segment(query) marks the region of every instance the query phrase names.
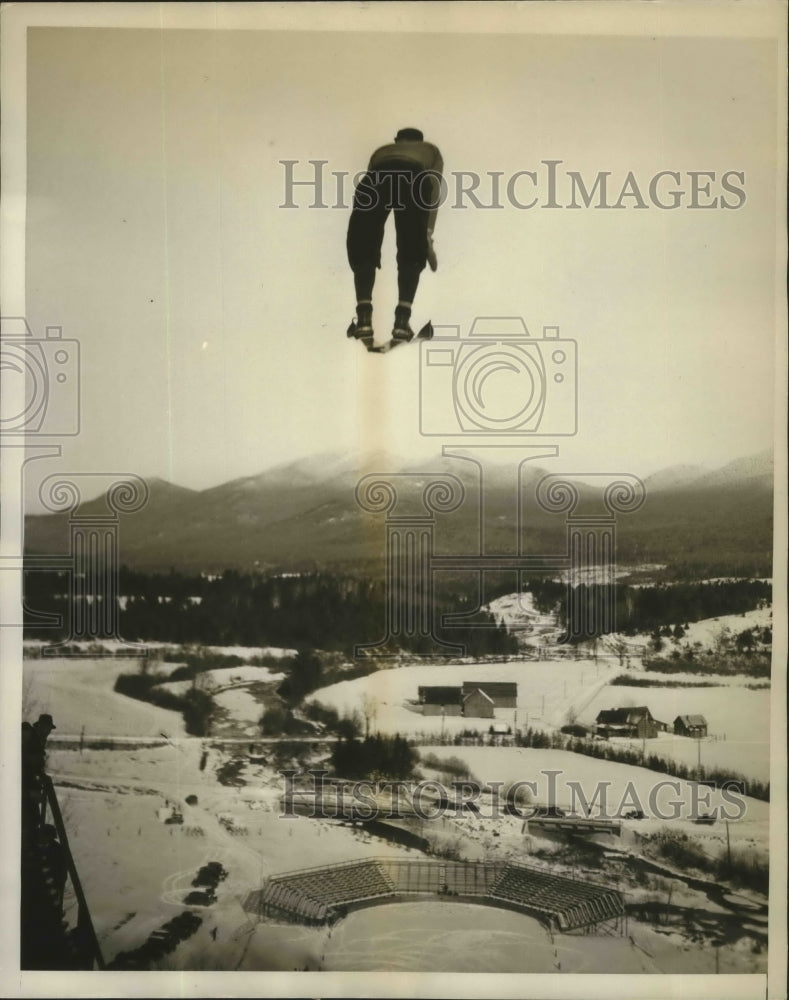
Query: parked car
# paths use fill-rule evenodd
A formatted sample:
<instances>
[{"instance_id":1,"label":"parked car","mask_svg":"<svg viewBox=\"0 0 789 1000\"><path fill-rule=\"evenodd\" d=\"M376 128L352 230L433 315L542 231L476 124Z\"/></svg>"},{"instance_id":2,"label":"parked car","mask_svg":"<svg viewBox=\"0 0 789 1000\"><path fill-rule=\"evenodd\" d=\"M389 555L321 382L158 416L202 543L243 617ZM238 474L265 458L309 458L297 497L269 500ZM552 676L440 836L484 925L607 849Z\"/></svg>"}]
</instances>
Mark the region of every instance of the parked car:
<instances>
[{"instance_id":1,"label":"parked car","mask_svg":"<svg viewBox=\"0 0 789 1000\"><path fill-rule=\"evenodd\" d=\"M626 819L640 820L645 818L645 815L643 811L639 809L631 809L623 814L623 818Z\"/></svg>"}]
</instances>

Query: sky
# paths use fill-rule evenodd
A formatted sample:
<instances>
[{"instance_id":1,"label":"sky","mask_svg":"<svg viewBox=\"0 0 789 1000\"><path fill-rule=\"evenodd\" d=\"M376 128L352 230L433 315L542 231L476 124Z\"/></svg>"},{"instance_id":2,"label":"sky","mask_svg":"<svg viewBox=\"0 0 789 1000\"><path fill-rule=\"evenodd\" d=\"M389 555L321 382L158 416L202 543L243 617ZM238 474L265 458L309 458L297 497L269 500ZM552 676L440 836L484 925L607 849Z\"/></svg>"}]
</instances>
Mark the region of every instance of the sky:
<instances>
[{"instance_id":1,"label":"sky","mask_svg":"<svg viewBox=\"0 0 789 1000\"><path fill-rule=\"evenodd\" d=\"M427 407L444 408L433 424L452 430L451 386L442 373L420 371L420 351L414 346L387 356L369 355L344 335L354 309L353 285L344 250L353 176L402 125L418 126L441 149L450 186L436 226L437 273L425 271L415 300L414 323L458 328L466 338L476 316L521 316L541 357L542 327L555 326L577 349L577 434L534 442L559 444L562 471L628 471L642 476L672 464L718 465L772 446L776 330L777 46L767 39L627 36L31 28L28 34L26 314L37 337L51 324L81 343L81 426L79 436L63 440L60 470L132 472L200 489L317 452L384 449L420 461L463 434L420 434L420 392ZM558 201L570 202L568 171L579 172L588 188L603 170L614 202L630 170L644 196L658 171L678 171L683 202L678 209L636 208L633 196L619 210L547 208L547 160L557 160ZM454 173L482 174L481 199L490 200L489 173L537 172L536 189L522 176L514 192L523 201L539 196L535 208L483 209L457 202ZM296 208L286 208L284 160L294 160L297 179L312 177L311 160L325 160L326 202L335 202L333 171L344 172L343 207L310 208L310 190L295 188ZM746 198L739 208L690 209L690 171L712 171L711 197L722 195L721 176L735 170ZM376 334L386 338L397 298L393 234L388 231L375 290ZM561 425L568 404L551 397Z\"/></svg>"}]
</instances>

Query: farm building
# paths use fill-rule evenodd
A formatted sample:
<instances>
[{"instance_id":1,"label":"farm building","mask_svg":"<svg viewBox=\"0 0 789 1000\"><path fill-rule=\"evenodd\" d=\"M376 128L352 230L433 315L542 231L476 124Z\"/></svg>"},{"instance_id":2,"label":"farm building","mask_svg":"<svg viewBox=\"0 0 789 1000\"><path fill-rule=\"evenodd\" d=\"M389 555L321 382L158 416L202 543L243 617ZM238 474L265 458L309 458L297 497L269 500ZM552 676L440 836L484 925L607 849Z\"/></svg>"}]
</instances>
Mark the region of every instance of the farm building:
<instances>
[{"instance_id":1,"label":"farm building","mask_svg":"<svg viewBox=\"0 0 789 1000\"><path fill-rule=\"evenodd\" d=\"M481 689L477 688L470 691L463 696L463 714L466 717L479 718L493 718L495 705L493 699Z\"/></svg>"},{"instance_id":2,"label":"farm building","mask_svg":"<svg viewBox=\"0 0 789 1000\"><path fill-rule=\"evenodd\" d=\"M476 691L484 693L493 703L496 708L517 708L517 684L512 682L476 682L464 682L462 689L463 698Z\"/></svg>"},{"instance_id":3,"label":"farm building","mask_svg":"<svg viewBox=\"0 0 789 1000\"><path fill-rule=\"evenodd\" d=\"M422 714L427 716L432 715L461 716L463 708L461 688L457 686L419 686L418 691L418 700L422 708Z\"/></svg>"},{"instance_id":4,"label":"farm building","mask_svg":"<svg viewBox=\"0 0 789 1000\"><path fill-rule=\"evenodd\" d=\"M659 732L667 729L666 724L653 718L647 706L627 707L599 711L596 721L597 725L597 734L605 737L618 736L637 738L655 738Z\"/></svg>"},{"instance_id":5,"label":"farm building","mask_svg":"<svg viewBox=\"0 0 789 1000\"><path fill-rule=\"evenodd\" d=\"M678 715L674 721L674 734L695 738L707 737L707 722L704 715L694 714L692 715Z\"/></svg>"},{"instance_id":6,"label":"farm building","mask_svg":"<svg viewBox=\"0 0 789 1000\"><path fill-rule=\"evenodd\" d=\"M493 718L495 708L515 708L517 704L517 684L508 682L464 682L462 688L457 686L419 686L418 691L418 701L424 715L462 715L474 718Z\"/></svg>"}]
</instances>

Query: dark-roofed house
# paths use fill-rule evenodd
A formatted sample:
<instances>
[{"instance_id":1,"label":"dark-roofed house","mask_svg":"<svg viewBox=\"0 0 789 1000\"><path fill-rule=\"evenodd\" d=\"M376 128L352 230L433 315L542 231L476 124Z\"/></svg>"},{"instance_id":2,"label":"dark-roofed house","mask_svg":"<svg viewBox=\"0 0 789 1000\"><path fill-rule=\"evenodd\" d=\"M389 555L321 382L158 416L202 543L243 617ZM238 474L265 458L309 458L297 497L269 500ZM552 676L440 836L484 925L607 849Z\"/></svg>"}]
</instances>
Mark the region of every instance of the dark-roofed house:
<instances>
[{"instance_id":1,"label":"dark-roofed house","mask_svg":"<svg viewBox=\"0 0 789 1000\"><path fill-rule=\"evenodd\" d=\"M689 715L678 715L674 721L674 733L693 738L701 738L707 736L707 721L703 715L695 714Z\"/></svg>"},{"instance_id":2,"label":"dark-roofed house","mask_svg":"<svg viewBox=\"0 0 789 1000\"><path fill-rule=\"evenodd\" d=\"M464 699L469 694L475 691L481 691L492 700L496 708L517 708L517 684L513 682L496 682L474 681L463 683L462 691Z\"/></svg>"},{"instance_id":3,"label":"dark-roofed house","mask_svg":"<svg viewBox=\"0 0 789 1000\"><path fill-rule=\"evenodd\" d=\"M461 716L463 708L462 693L460 686L418 686L418 701L422 707L422 715L434 715Z\"/></svg>"},{"instance_id":4,"label":"dark-roofed house","mask_svg":"<svg viewBox=\"0 0 789 1000\"><path fill-rule=\"evenodd\" d=\"M598 735L607 737L616 736L643 738L656 738L658 731L666 730L666 725L654 719L646 705L637 707L626 707L600 711L596 719Z\"/></svg>"}]
</instances>

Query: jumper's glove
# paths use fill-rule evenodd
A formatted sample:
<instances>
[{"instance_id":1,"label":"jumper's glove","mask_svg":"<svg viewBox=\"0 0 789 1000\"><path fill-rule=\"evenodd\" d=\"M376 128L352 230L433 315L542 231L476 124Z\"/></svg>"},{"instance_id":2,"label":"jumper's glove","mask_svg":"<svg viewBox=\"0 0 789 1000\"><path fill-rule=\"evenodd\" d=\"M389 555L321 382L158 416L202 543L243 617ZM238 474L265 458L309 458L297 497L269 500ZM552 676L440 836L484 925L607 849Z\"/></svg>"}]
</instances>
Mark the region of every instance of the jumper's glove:
<instances>
[{"instance_id":1,"label":"jumper's glove","mask_svg":"<svg viewBox=\"0 0 789 1000\"><path fill-rule=\"evenodd\" d=\"M427 261L432 272L437 271L437 257L433 245L432 232L428 232L427 237Z\"/></svg>"}]
</instances>

